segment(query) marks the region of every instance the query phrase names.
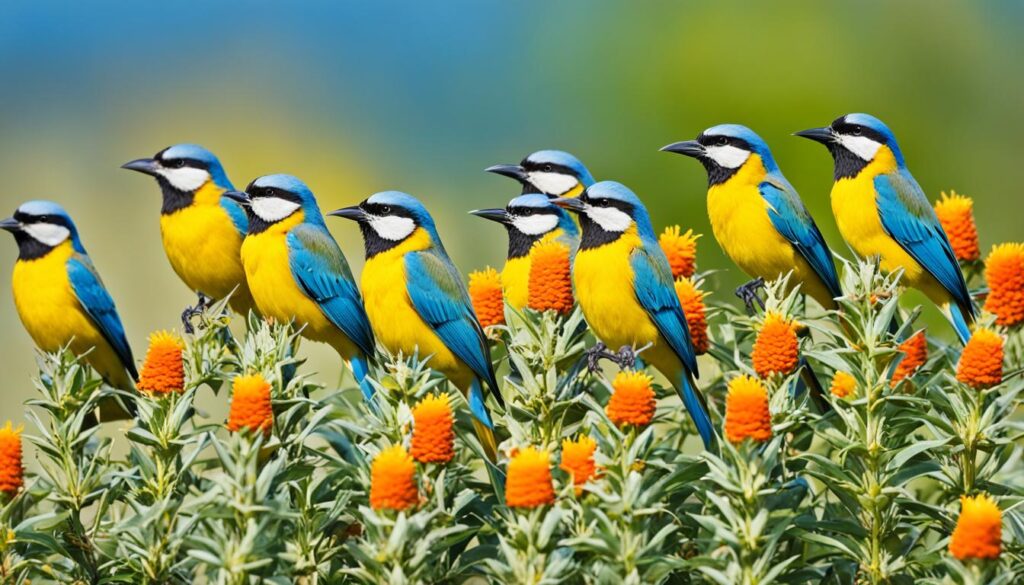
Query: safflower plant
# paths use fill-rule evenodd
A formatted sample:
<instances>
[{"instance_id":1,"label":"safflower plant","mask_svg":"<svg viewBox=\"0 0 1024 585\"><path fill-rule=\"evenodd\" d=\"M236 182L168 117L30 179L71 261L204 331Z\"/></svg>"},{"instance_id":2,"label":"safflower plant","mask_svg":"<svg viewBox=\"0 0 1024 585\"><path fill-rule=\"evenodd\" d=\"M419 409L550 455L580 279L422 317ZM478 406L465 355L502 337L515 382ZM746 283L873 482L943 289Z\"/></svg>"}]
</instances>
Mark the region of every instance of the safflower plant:
<instances>
[{"instance_id":1,"label":"safflower plant","mask_svg":"<svg viewBox=\"0 0 1024 585\"><path fill-rule=\"evenodd\" d=\"M703 583L761 585L772 583L1017 583L1024 579L1021 397L1023 352L1024 256L1019 245L999 245L986 256L979 251L969 200L954 195L939 203L982 311L965 348L901 299L900 273L883 274L873 261L841 262L844 295L830 311L806 300L787 276L767 284L763 305L748 313L709 285L717 274L696 272L696 235L672 227L661 236L701 355L699 380L720 439L706 451L671 387L638 356L635 365L594 361L586 351L596 343L573 299L565 248L546 247L526 306L516 310L502 303L500 274L491 269L470 276L471 298L493 348L506 408L492 404L499 454L490 462L473 429L465 398L430 367L431 355L377 355L370 371L374 400L367 402L349 375L335 385L307 370L295 328L250 317L232 327L223 302L206 309L195 334L154 333L136 394L110 389L70 353L40 354L36 398L28 403L23 420L0 426L0 580L4 583L583 583ZM87 425L101 401L114 395L136 407L132 421Z\"/></svg>"}]
</instances>

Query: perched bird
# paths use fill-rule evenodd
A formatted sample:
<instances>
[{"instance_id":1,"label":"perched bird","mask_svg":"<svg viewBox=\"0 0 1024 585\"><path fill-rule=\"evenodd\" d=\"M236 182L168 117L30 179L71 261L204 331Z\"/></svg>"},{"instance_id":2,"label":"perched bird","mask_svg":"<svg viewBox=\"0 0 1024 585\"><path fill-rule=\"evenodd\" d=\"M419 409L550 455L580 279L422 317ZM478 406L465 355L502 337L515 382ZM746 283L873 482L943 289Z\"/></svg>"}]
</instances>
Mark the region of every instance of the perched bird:
<instances>
[{"instance_id":1,"label":"perched bird","mask_svg":"<svg viewBox=\"0 0 1024 585\"><path fill-rule=\"evenodd\" d=\"M765 142L751 130L741 125L724 124L708 128L694 140L673 143L660 149L696 158L706 168L709 184L707 196L708 213L715 237L731 260L755 280L736 291L749 306L756 297L756 287L791 272L804 291L826 308L835 308L834 299L842 294L833 258L820 231L796 191L783 175Z\"/></svg>"},{"instance_id":2,"label":"perched bird","mask_svg":"<svg viewBox=\"0 0 1024 585\"><path fill-rule=\"evenodd\" d=\"M142 158L126 163L121 167L156 177L163 196L160 224L163 246L171 266L184 283L200 297L196 307L187 309L182 317L187 330L191 329L189 318L203 309L211 299L220 300L231 294L229 304L238 314L246 315L254 306L240 257L240 249L248 228L248 219L239 204L223 195L233 187L217 157L205 148L191 144L179 144L160 151L152 158Z\"/></svg>"},{"instance_id":3,"label":"perched bird","mask_svg":"<svg viewBox=\"0 0 1024 585\"><path fill-rule=\"evenodd\" d=\"M832 209L840 232L856 253L863 257L879 257L883 271L903 270L902 282L922 291L934 302L947 311L959 337L965 343L970 336L969 325L975 319L975 308L950 243L923 191L908 169L894 135L880 120L867 114L857 113L839 117L829 127L808 129L795 134L825 144L834 158L834 183L831 194Z\"/></svg>"},{"instance_id":4,"label":"perched bird","mask_svg":"<svg viewBox=\"0 0 1024 585\"><path fill-rule=\"evenodd\" d=\"M685 316L674 287L670 265L658 243L647 211L640 199L624 185L613 181L602 181L586 189L579 197L555 199L556 204L578 214L582 229L580 246L574 260L573 281L575 294L587 322L605 347L619 347L620 363L629 361L628 353L648 345L642 356L671 381L694 422L706 448L711 448L717 439L704 399L693 380L698 374L698 367Z\"/></svg>"},{"instance_id":5,"label":"perched bird","mask_svg":"<svg viewBox=\"0 0 1024 585\"><path fill-rule=\"evenodd\" d=\"M98 372L108 386L132 392L138 376L131 350L113 300L105 288L82 244L77 229L66 211L57 204L49 201L30 201L20 206L11 218L0 221L0 228L13 233L20 252L12 276L13 297L20 319L37 346L45 352L57 352L66 346ZM111 398L100 403L99 421L126 418L134 411L134 405L126 405L118 399Z\"/></svg>"},{"instance_id":6,"label":"perched bird","mask_svg":"<svg viewBox=\"0 0 1024 585\"><path fill-rule=\"evenodd\" d=\"M512 178L521 183L523 194L542 193L552 197L575 197L580 195L584 189L593 184L594 180L587 168L575 157L567 152L555 150L542 150L529 155L518 165L502 164L489 167L484 170Z\"/></svg>"},{"instance_id":7,"label":"perched bird","mask_svg":"<svg viewBox=\"0 0 1024 585\"><path fill-rule=\"evenodd\" d=\"M515 309L522 309L528 302L528 288L531 263L531 250L537 242L558 241L564 243L571 251L576 249L578 242L578 230L575 223L565 211L552 203L547 196L534 193L513 198L504 209L484 209L472 211L474 215L500 223L505 226L508 234L508 248L506 261L501 274L502 286L506 302Z\"/></svg>"},{"instance_id":8,"label":"perched bird","mask_svg":"<svg viewBox=\"0 0 1024 585\"><path fill-rule=\"evenodd\" d=\"M372 400L374 390L366 379L369 361L374 355L374 337L357 287L342 251L327 229L313 194L303 182L290 175L277 174L260 177L251 182L244 192L228 191L224 194L242 205L248 216L248 233L241 247L241 258L257 309L264 317L283 322L293 322L303 337L330 345L348 362L366 400Z\"/></svg>"},{"instance_id":9,"label":"perched bird","mask_svg":"<svg viewBox=\"0 0 1024 585\"><path fill-rule=\"evenodd\" d=\"M493 422L485 404L484 385L500 405L504 406L484 332L476 319L466 287L459 272L445 251L431 216L420 202L408 194L392 191L375 194L357 205L336 210L328 214L357 221L364 239L366 263L360 280L368 317L378 340L389 351L396 354L430 356L428 365L443 374L467 396L476 432L491 463L496 462L497 444L493 430Z\"/></svg>"}]
</instances>

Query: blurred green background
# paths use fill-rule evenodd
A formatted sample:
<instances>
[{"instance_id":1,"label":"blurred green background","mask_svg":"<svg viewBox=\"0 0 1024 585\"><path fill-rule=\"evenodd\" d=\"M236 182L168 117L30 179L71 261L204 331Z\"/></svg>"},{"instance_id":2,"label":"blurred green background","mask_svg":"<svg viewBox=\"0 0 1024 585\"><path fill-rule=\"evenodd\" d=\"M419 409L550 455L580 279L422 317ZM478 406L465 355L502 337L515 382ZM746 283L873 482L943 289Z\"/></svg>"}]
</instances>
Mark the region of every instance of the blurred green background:
<instances>
[{"instance_id":1,"label":"blurred green background","mask_svg":"<svg viewBox=\"0 0 1024 585\"><path fill-rule=\"evenodd\" d=\"M308 181L326 209L352 204L379 190L400 189L419 196L434 213L446 245L463 271L501 263L506 237L496 226L466 215L466 210L501 205L519 191L509 180L481 172L489 164L517 161L532 150L555 147L576 153L598 178L617 178L647 201L657 228L675 222L707 234L704 170L692 161L657 150L723 121L748 124L768 141L788 178L797 186L833 248L848 256L828 211L831 161L823 148L789 134L853 111L868 111L887 121L899 138L910 167L931 198L951 187L974 197L983 246L1020 237L1024 74L1021 3L1001 2L621 2L472 1L440 3L222 3L5 2L0 9L0 209L9 214L24 200L48 197L64 204L79 224L85 243L118 304L137 357L142 359L149 330L179 327L179 311L194 299L166 265L158 234L159 191L152 180L117 167L177 142L198 142L218 153L239 188L259 174L288 171ZM22 403L32 394L33 346L21 327L9 294L9 274L17 252L11 240L0 255L0 367L4 373L0 419L24 420ZM328 222L357 271L362 263L361 243L354 225ZM306 344L304 351L327 382L336 379L341 368L331 350ZM700 268L730 268L710 235L701 240ZM716 276L716 296L727 301L741 276L733 269Z\"/></svg>"}]
</instances>

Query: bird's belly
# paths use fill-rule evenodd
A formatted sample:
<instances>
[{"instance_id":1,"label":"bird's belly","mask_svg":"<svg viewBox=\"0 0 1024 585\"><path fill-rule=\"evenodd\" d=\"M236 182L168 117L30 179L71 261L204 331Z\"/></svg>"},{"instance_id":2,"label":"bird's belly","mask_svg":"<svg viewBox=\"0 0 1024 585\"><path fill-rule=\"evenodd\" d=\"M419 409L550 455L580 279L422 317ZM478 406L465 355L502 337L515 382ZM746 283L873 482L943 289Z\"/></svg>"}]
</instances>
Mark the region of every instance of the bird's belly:
<instances>
[{"instance_id":1,"label":"bird's belly","mask_svg":"<svg viewBox=\"0 0 1024 585\"><path fill-rule=\"evenodd\" d=\"M749 276L772 280L797 268L802 259L790 243L779 234L769 218L766 204L756 185L735 188L720 186L710 187L708 195L708 213L715 238L730 259Z\"/></svg>"},{"instance_id":2,"label":"bird's belly","mask_svg":"<svg viewBox=\"0 0 1024 585\"><path fill-rule=\"evenodd\" d=\"M501 277L505 300L512 308L521 309L528 304L529 290L528 285L531 262L529 254L522 257L507 260L501 273Z\"/></svg>"}]
</instances>

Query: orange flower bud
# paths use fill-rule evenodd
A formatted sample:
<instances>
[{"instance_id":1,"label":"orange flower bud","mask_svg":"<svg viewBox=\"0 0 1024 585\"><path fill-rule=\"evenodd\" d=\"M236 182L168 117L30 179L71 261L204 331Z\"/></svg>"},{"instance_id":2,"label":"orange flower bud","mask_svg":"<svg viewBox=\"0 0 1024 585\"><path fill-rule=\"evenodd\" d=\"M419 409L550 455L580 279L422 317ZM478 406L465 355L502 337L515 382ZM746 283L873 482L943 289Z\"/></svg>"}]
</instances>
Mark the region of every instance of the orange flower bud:
<instances>
[{"instance_id":1,"label":"orange flower bud","mask_svg":"<svg viewBox=\"0 0 1024 585\"><path fill-rule=\"evenodd\" d=\"M530 253L530 269L528 283L529 292L528 301L529 308L538 311L552 310L562 314L568 314L574 306L571 277L570 250L568 246L556 240L539 242L532 247Z\"/></svg>"},{"instance_id":2,"label":"orange flower bud","mask_svg":"<svg viewBox=\"0 0 1024 585\"><path fill-rule=\"evenodd\" d=\"M656 405L655 394L651 385L653 381L652 377L641 371L623 371L619 372L613 380L612 385L613 392L606 408L606 414L613 423L620 427L627 425L646 426L651 422L655 413Z\"/></svg>"},{"instance_id":3,"label":"orange flower bud","mask_svg":"<svg viewBox=\"0 0 1024 585\"><path fill-rule=\"evenodd\" d=\"M6 425L0 429L0 492L10 495L16 493L23 485L24 477L23 458L21 437L22 427L14 428L11 421L7 421Z\"/></svg>"},{"instance_id":4,"label":"orange flower bud","mask_svg":"<svg viewBox=\"0 0 1024 585\"><path fill-rule=\"evenodd\" d=\"M771 419L767 391L761 380L744 375L733 379L729 382L726 400L725 433L728 440L733 443L739 443L748 438L761 442L766 441L772 437Z\"/></svg>"},{"instance_id":5,"label":"orange flower bud","mask_svg":"<svg viewBox=\"0 0 1024 585\"><path fill-rule=\"evenodd\" d=\"M693 234L692 228L681 234L680 225L667 226L659 237L659 243L667 258L671 267L674 280L675 279L692 277L696 270L697 239L701 236Z\"/></svg>"},{"instance_id":6,"label":"orange flower bud","mask_svg":"<svg viewBox=\"0 0 1024 585\"><path fill-rule=\"evenodd\" d=\"M412 458L406 451L402 445L395 445L380 452L374 460L371 466L371 485L369 498L371 507L376 510L405 510L415 505L418 501L418 490L415 478L415 466Z\"/></svg>"},{"instance_id":7,"label":"orange flower bud","mask_svg":"<svg viewBox=\"0 0 1024 585\"><path fill-rule=\"evenodd\" d=\"M708 351L710 343L704 300L705 292L699 290L694 282L688 278L681 278L676 280L675 287L676 292L684 311L690 335L696 354L701 355Z\"/></svg>"},{"instance_id":8,"label":"orange flower bud","mask_svg":"<svg viewBox=\"0 0 1024 585\"><path fill-rule=\"evenodd\" d=\"M903 355L892 376L891 382L891 386L895 387L901 380L910 376L927 361L928 350L925 330L921 330L905 340L897 348Z\"/></svg>"},{"instance_id":9,"label":"orange flower bud","mask_svg":"<svg viewBox=\"0 0 1024 585\"><path fill-rule=\"evenodd\" d=\"M411 448L411 456L421 463L448 463L454 456L454 443L453 418L449 400L449 394L428 395L416 405L412 412L414 420Z\"/></svg>"},{"instance_id":10,"label":"orange flower bud","mask_svg":"<svg viewBox=\"0 0 1024 585\"><path fill-rule=\"evenodd\" d=\"M1003 338L991 329L983 328L978 328L972 335L962 353L958 364L956 376L959 381L976 389L988 388L1002 382L1002 366L1004 357Z\"/></svg>"},{"instance_id":11,"label":"orange flower bud","mask_svg":"<svg viewBox=\"0 0 1024 585\"><path fill-rule=\"evenodd\" d=\"M996 324L1003 326L1013 326L1024 322L1024 243L1005 243L993 247L985 262L985 278L990 291L985 301L984 309L988 312L996 315Z\"/></svg>"},{"instance_id":12,"label":"orange flower bud","mask_svg":"<svg viewBox=\"0 0 1024 585\"><path fill-rule=\"evenodd\" d=\"M795 370L798 360L798 341L794 322L773 311L767 314L755 341L752 354L753 365L755 370L760 377L765 378L777 373L787 374Z\"/></svg>"},{"instance_id":13,"label":"orange flower bud","mask_svg":"<svg viewBox=\"0 0 1024 585\"><path fill-rule=\"evenodd\" d=\"M597 475L594 455L597 444L590 436L582 435L575 441L568 439L563 439L560 468L571 476L578 497L582 492L582 485Z\"/></svg>"},{"instance_id":14,"label":"orange flower bud","mask_svg":"<svg viewBox=\"0 0 1024 585\"><path fill-rule=\"evenodd\" d=\"M973 199L959 194L952 190L949 194L943 192L940 199L935 204L935 212L952 246L956 259L963 261L974 261L979 259L980 253L978 235L973 214Z\"/></svg>"},{"instance_id":15,"label":"orange flower bud","mask_svg":"<svg viewBox=\"0 0 1024 585\"><path fill-rule=\"evenodd\" d=\"M273 414L271 402L271 386L260 374L238 376L233 380L231 401L227 428L233 432L238 432L243 429L248 429L252 431L261 431L266 436L271 435L273 424Z\"/></svg>"},{"instance_id":16,"label":"orange flower bud","mask_svg":"<svg viewBox=\"0 0 1024 585\"><path fill-rule=\"evenodd\" d=\"M856 380L850 373L843 371L837 371L832 380L830 391L834 396L841 399L851 395L856 389Z\"/></svg>"},{"instance_id":17,"label":"orange flower bud","mask_svg":"<svg viewBox=\"0 0 1024 585\"><path fill-rule=\"evenodd\" d=\"M554 502L555 496L549 464L549 454L533 447L528 447L517 452L511 459L508 465L506 483L506 503L507 507L534 508Z\"/></svg>"},{"instance_id":18,"label":"orange flower bud","mask_svg":"<svg viewBox=\"0 0 1024 585\"><path fill-rule=\"evenodd\" d=\"M504 305L501 278L498 272L489 266L482 271L470 272L468 288L473 308L481 326L485 328L505 324Z\"/></svg>"},{"instance_id":19,"label":"orange flower bud","mask_svg":"<svg viewBox=\"0 0 1024 585\"><path fill-rule=\"evenodd\" d=\"M181 338L174 334L166 331L156 331L151 334L149 340L149 347L140 374L137 390L157 395L183 391L185 382L183 359L184 343Z\"/></svg>"},{"instance_id":20,"label":"orange flower bud","mask_svg":"<svg viewBox=\"0 0 1024 585\"><path fill-rule=\"evenodd\" d=\"M974 497L961 496L961 512L950 540L949 551L956 558L961 560L976 559L997 559L1001 552L1002 523L1001 512L997 504L985 494L980 494Z\"/></svg>"}]
</instances>

